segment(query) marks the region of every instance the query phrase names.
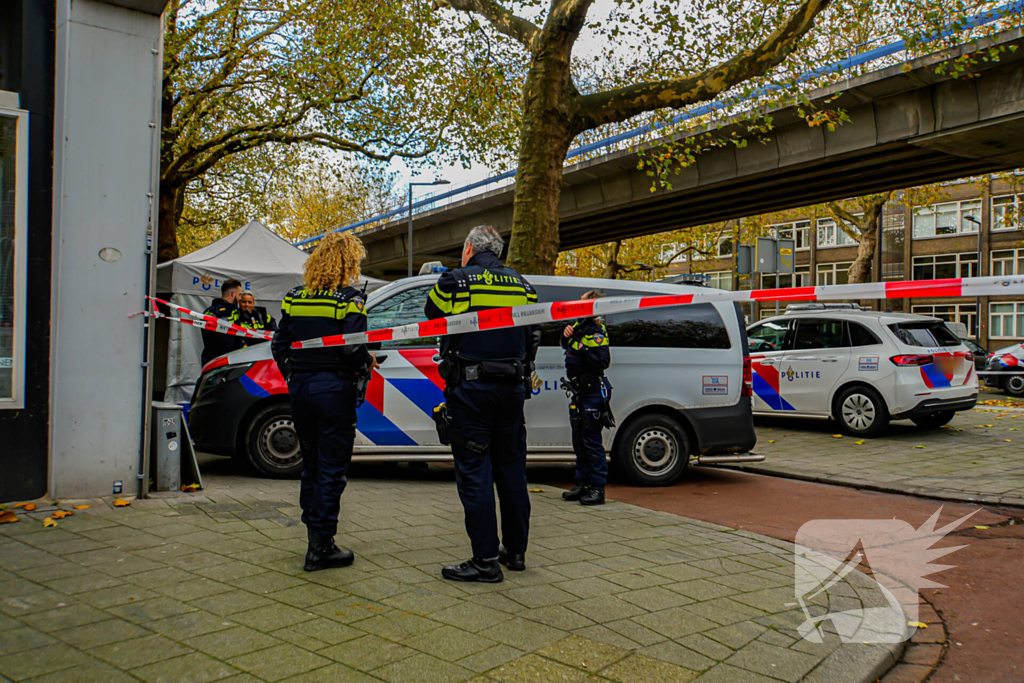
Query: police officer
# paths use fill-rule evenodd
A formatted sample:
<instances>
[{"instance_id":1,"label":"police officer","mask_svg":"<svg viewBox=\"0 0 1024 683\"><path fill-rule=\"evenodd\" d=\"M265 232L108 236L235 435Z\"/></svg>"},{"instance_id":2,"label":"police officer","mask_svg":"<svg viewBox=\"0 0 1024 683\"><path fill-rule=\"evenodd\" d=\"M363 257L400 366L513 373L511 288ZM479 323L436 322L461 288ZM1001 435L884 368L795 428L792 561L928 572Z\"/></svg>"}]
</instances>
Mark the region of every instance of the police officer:
<instances>
[{"instance_id":1,"label":"police officer","mask_svg":"<svg viewBox=\"0 0 1024 683\"><path fill-rule=\"evenodd\" d=\"M443 567L442 577L456 581L500 582L504 578L498 561L514 571L523 571L528 538L530 506L526 475L526 433L524 419L524 402L530 395L532 367L540 341L539 328L532 326L471 333L447 337L442 341L440 371L445 381L445 394L458 491L464 508L466 528L471 541L473 557L462 564ZM464 244L461 268L444 272L430 293L425 308L426 317L433 318L500 307L537 303L537 295L534 289L521 275L498 260L504 241L492 226L473 227ZM499 544L494 495L496 484L501 508L503 547Z\"/></svg>"},{"instance_id":2,"label":"police officer","mask_svg":"<svg viewBox=\"0 0 1024 683\"><path fill-rule=\"evenodd\" d=\"M230 320L237 313L239 296L242 290L242 283L235 279L228 279L221 285L221 298L215 298L204 312L204 314L231 321ZM201 361L204 365L215 358L242 347L242 343L240 337L204 329L201 332L204 346L201 356Z\"/></svg>"},{"instance_id":3,"label":"police officer","mask_svg":"<svg viewBox=\"0 0 1024 683\"><path fill-rule=\"evenodd\" d=\"M565 366L572 392L572 403L570 413L573 446L576 458L575 487L562 494L563 500L578 501L583 505L599 505L605 503L605 487L608 471L607 460L602 438L610 398L611 386L604 374L611 361L608 333L600 318L585 318L565 327L560 341L565 353ZM589 291L582 296L583 301L602 297L598 291Z\"/></svg>"},{"instance_id":4,"label":"police officer","mask_svg":"<svg viewBox=\"0 0 1024 683\"><path fill-rule=\"evenodd\" d=\"M243 292L239 297L237 309L229 319L234 323L251 330L262 332L276 332L277 324L273 317L268 314L265 307L255 305L254 295L250 292ZM266 342L265 339L240 337L243 346L247 347Z\"/></svg>"},{"instance_id":5,"label":"police officer","mask_svg":"<svg viewBox=\"0 0 1024 683\"><path fill-rule=\"evenodd\" d=\"M350 286L359 280L359 262L366 256L361 241L349 233L332 233L325 236L304 265L304 284L289 291L283 300L281 322L272 342L272 353L288 382L292 416L303 454L300 496L302 519L308 530L308 547L303 570L310 571L349 566L355 558L351 551L339 549L335 544L341 495L345 489L356 430L356 377L377 363L364 344L313 349L291 349L292 342L340 334L363 332L367 329L364 301L359 292Z\"/></svg>"}]
</instances>

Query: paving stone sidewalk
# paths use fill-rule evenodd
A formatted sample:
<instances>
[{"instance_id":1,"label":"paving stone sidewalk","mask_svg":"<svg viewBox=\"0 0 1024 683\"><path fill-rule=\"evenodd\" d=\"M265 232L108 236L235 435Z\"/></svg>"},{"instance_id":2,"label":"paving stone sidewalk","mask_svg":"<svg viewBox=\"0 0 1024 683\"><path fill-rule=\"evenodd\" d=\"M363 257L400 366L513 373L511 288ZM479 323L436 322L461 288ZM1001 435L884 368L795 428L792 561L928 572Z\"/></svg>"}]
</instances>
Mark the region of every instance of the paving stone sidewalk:
<instances>
[{"instance_id":1,"label":"paving stone sidewalk","mask_svg":"<svg viewBox=\"0 0 1024 683\"><path fill-rule=\"evenodd\" d=\"M806 617L794 604L794 562L791 546L769 538L618 503L592 509L562 502L554 489L535 493L529 568L495 585L454 584L439 579L440 565L467 557L461 507L448 471L399 471L394 479L353 479L343 499L342 535L337 540L358 554L354 567L306 574L301 569L305 530L298 520L297 483L227 475L207 476L208 490L114 507L102 500L44 530L45 506L0 530L0 678L37 683L134 681L188 683L261 681L433 683L463 681L633 683L815 681L833 683L874 680L898 657L899 646L841 644L834 635L818 645L799 638L795 629ZM865 576L854 572L812 601L812 613L883 606L884 599Z\"/></svg>"},{"instance_id":2,"label":"paving stone sidewalk","mask_svg":"<svg viewBox=\"0 0 1024 683\"><path fill-rule=\"evenodd\" d=\"M937 430L921 430L908 421L894 422L886 434L878 438L862 440L846 436L835 438L838 428L834 422L772 418L756 418L758 441L755 450L766 455L766 461L742 466L746 470L814 481L958 501L1024 506L1024 411L982 407L957 415L949 425Z\"/></svg>"}]
</instances>

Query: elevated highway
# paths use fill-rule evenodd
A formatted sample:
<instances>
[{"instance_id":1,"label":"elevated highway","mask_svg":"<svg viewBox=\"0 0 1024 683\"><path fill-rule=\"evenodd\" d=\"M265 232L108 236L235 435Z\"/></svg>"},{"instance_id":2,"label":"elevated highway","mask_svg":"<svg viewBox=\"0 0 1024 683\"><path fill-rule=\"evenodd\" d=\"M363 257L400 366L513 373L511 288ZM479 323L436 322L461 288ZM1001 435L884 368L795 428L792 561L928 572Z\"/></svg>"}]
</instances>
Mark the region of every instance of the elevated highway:
<instances>
[{"instance_id":1,"label":"elevated highway","mask_svg":"<svg viewBox=\"0 0 1024 683\"><path fill-rule=\"evenodd\" d=\"M561 203L561 245L567 249L856 196L1024 166L1024 49L1024 34L1017 28L974 45L951 48L812 92L809 98L820 106L846 109L851 120L830 132L825 126L811 127L792 106L771 112L775 128L765 144L754 140L742 148L731 145L699 154L696 163L670 179L673 189L659 188L652 192L652 178L638 168L638 154L625 150L565 167ZM417 267L426 260L456 260L466 234L473 226L488 222L506 235L511 232L513 185L415 215L414 253ZM376 276L404 276L406 265L407 218L400 218L359 232L369 253L363 271ZM1006 46L998 62L981 62L956 79L938 67L972 51ZM745 129L725 121L711 129L717 135L744 134Z\"/></svg>"}]
</instances>

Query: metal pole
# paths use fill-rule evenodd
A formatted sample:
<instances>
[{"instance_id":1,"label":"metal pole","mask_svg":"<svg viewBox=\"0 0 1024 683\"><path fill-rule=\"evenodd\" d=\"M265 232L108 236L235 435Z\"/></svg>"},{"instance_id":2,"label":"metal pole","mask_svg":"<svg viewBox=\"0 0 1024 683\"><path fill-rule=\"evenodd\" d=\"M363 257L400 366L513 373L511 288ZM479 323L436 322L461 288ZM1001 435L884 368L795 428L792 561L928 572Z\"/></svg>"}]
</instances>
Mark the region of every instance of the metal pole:
<instances>
[{"instance_id":1,"label":"metal pole","mask_svg":"<svg viewBox=\"0 0 1024 683\"><path fill-rule=\"evenodd\" d=\"M408 239L407 243L408 261L407 276L411 278L413 275L413 196L413 183L410 181L408 192L408 207L409 212L408 221Z\"/></svg>"}]
</instances>

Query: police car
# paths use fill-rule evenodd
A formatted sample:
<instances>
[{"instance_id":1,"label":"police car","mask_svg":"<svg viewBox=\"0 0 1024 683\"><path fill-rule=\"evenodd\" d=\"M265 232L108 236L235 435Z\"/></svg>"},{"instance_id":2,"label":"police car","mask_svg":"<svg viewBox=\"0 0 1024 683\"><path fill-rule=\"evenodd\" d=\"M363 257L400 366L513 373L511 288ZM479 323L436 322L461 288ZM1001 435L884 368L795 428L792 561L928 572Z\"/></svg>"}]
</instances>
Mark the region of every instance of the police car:
<instances>
[{"instance_id":1,"label":"police car","mask_svg":"<svg viewBox=\"0 0 1024 683\"><path fill-rule=\"evenodd\" d=\"M730 301L675 307L645 309L608 316L613 363L607 375L614 387L612 405L619 426L604 432L605 444L617 469L633 482L645 485L668 485L683 476L688 465L762 460L764 456L748 453L756 441L751 411L746 332L740 307ZM199 450L236 456L270 477L292 477L301 473L301 454L290 416L287 388L266 343L222 356L205 365L189 411L190 432ZM449 447L439 444L431 412L444 400L437 364L438 338L384 343L377 353L381 368L373 372L364 404L359 408L355 460L402 461L443 461L451 459ZM563 351L558 344L565 322L544 325L532 398L525 404L530 461L574 461L566 397L558 382L565 375ZM370 330L424 320L423 305L438 276L434 274L400 280L371 293L367 305ZM633 296L700 291L682 285L542 276L530 277L541 302L578 300L584 292L597 288L609 296Z\"/></svg>"},{"instance_id":2,"label":"police car","mask_svg":"<svg viewBox=\"0 0 1024 683\"><path fill-rule=\"evenodd\" d=\"M847 434L873 437L884 431L890 420L909 419L921 427L934 428L948 423L957 412L975 407L978 394L978 381L971 352L939 319L916 315L867 311L824 304L790 305L785 315L770 318L747 328L753 367L754 414L836 419Z\"/></svg>"},{"instance_id":3,"label":"police car","mask_svg":"<svg viewBox=\"0 0 1024 683\"><path fill-rule=\"evenodd\" d=\"M990 356L983 377L987 385L1003 390L1008 394L1015 397L1024 397L1024 344L1015 344L995 351Z\"/></svg>"}]
</instances>

